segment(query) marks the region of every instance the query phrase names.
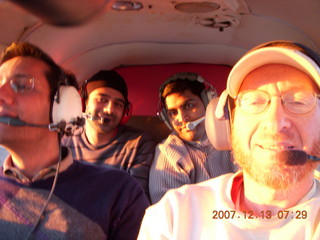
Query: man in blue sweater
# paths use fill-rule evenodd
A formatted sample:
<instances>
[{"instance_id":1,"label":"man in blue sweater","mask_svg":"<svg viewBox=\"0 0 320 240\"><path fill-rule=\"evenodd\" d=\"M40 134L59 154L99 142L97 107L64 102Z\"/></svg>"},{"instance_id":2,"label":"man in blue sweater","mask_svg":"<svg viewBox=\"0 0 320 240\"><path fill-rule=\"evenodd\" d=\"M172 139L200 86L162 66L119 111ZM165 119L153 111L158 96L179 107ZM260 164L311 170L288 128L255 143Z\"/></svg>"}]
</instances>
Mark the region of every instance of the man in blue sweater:
<instances>
[{"instance_id":1,"label":"man in blue sweater","mask_svg":"<svg viewBox=\"0 0 320 240\"><path fill-rule=\"evenodd\" d=\"M61 147L61 134L77 125L76 120L70 115L76 115L76 109L81 109L80 97L74 87L61 85L68 85L64 72L55 62L40 49L30 43L14 43L3 51L0 61L0 144L10 152L0 172L0 237L6 239L136 239L142 217L148 202L142 189L129 175L119 170L109 169L74 161L69 150L65 147ZM69 107L72 102L76 106Z\"/></svg>"}]
</instances>

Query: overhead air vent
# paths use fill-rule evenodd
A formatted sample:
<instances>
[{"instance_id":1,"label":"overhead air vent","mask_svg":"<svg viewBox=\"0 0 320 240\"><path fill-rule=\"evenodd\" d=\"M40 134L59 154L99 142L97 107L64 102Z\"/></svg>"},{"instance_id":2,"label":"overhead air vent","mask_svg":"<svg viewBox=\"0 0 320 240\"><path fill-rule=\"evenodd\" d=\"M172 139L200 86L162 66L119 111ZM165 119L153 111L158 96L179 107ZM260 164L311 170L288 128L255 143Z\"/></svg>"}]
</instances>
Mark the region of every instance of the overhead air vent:
<instances>
[{"instance_id":1,"label":"overhead air vent","mask_svg":"<svg viewBox=\"0 0 320 240\"><path fill-rule=\"evenodd\" d=\"M143 8L143 4L141 2L131 1L115 1L112 6L112 9L122 11L139 10Z\"/></svg>"},{"instance_id":2,"label":"overhead air vent","mask_svg":"<svg viewBox=\"0 0 320 240\"><path fill-rule=\"evenodd\" d=\"M175 5L175 9L182 12L191 13L205 13L214 11L220 8L220 5L216 3L212 2L182 2L184 3L179 3Z\"/></svg>"},{"instance_id":3,"label":"overhead air vent","mask_svg":"<svg viewBox=\"0 0 320 240\"><path fill-rule=\"evenodd\" d=\"M198 24L205 27L218 29L221 31L222 31L226 28L233 27L235 27L239 25L239 20L236 18L232 16L228 15L215 15L217 16L201 18L196 16L192 18L192 21L196 24Z\"/></svg>"}]
</instances>

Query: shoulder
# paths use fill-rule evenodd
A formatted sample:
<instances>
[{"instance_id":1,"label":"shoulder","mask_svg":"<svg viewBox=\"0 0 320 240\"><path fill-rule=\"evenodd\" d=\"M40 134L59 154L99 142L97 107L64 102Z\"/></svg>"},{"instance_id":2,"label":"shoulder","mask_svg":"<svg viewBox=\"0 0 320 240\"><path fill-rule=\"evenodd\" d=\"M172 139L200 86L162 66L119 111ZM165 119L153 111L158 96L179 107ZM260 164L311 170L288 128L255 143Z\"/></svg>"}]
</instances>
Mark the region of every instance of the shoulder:
<instances>
[{"instance_id":1,"label":"shoulder","mask_svg":"<svg viewBox=\"0 0 320 240\"><path fill-rule=\"evenodd\" d=\"M138 187L138 183L125 171L119 169L113 168L103 165L98 165L82 161L74 161L70 168L66 172L72 176L77 175L77 181L86 181L90 179L91 182L96 182L99 186L103 181L103 185L114 184L119 186L122 185L129 185L133 187L137 185Z\"/></svg>"},{"instance_id":2,"label":"shoulder","mask_svg":"<svg viewBox=\"0 0 320 240\"><path fill-rule=\"evenodd\" d=\"M142 139L154 141L154 140L151 135L146 132L143 131L133 127L125 125L120 125L118 129L118 134L117 134L119 138L124 137L132 139L137 139L141 138Z\"/></svg>"},{"instance_id":3,"label":"shoulder","mask_svg":"<svg viewBox=\"0 0 320 240\"><path fill-rule=\"evenodd\" d=\"M156 146L154 159L153 163L154 167L156 165L167 165L168 163L171 165L175 165L179 162L186 162L189 154L186 147L183 142L175 133L171 133L168 137Z\"/></svg>"},{"instance_id":4,"label":"shoulder","mask_svg":"<svg viewBox=\"0 0 320 240\"><path fill-rule=\"evenodd\" d=\"M219 203L226 202L230 202L231 198L231 191L232 181L234 174L226 174L200 183L194 184L183 185L182 187L175 189L170 190L164 195L163 200L178 206L189 206L190 204L195 205L200 205L198 206L210 204L210 202L214 203L221 202Z\"/></svg>"},{"instance_id":5,"label":"shoulder","mask_svg":"<svg viewBox=\"0 0 320 240\"><path fill-rule=\"evenodd\" d=\"M169 161L177 162L189 155L187 148L183 140L178 136L174 133L171 133L164 141L158 144L157 149L158 154L156 155L163 157L168 158L171 160Z\"/></svg>"},{"instance_id":6,"label":"shoulder","mask_svg":"<svg viewBox=\"0 0 320 240\"><path fill-rule=\"evenodd\" d=\"M226 174L213 179L212 179L196 184L188 184L176 189L172 189L168 190L161 200L157 203L151 206L149 211L156 211L160 213L163 211L170 212L170 214L187 211L198 212L202 211L207 208L212 208L213 206L232 205L231 194L231 184L234 174Z\"/></svg>"},{"instance_id":7,"label":"shoulder","mask_svg":"<svg viewBox=\"0 0 320 240\"><path fill-rule=\"evenodd\" d=\"M83 131L71 136L68 136L64 135L62 139L62 145L70 147L78 145L88 145L87 138L85 136L85 132L83 129Z\"/></svg>"},{"instance_id":8,"label":"shoulder","mask_svg":"<svg viewBox=\"0 0 320 240\"><path fill-rule=\"evenodd\" d=\"M145 194L142 188L138 182L126 172L121 170L108 167L104 165L99 165L91 164L86 162L74 161L72 165L65 171L59 174L59 186L64 186L59 188L61 194L71 196L74 200L74 196L79 196L79 203L84 201L87 204L92 202L92 206L87 208L90 209L95 208L95 206L105 206L108 211L110 210L114 212L133 211L143 214L145 208L148 207L149 203ZM103 208L101 208L101 214L105 215ZM134 208L138 208L135 211ZM68 193L65 192L67 189Z\"/></svg>"},{"instance_id":9,"label":"shoulder","mask_svg":"<svg viewBox=\"0 0 320 240\"><path fill-rule=\"evenodd\" d=\"M170 195L174 196L181 199L182 200L185 198L189 198L193 196L205 195L210 194L211 196L213 192L215 194L219 191L223 189L230 189L231 191L231 186L227 185L230 184L231 179L233 179L234 174L232 173L228 173L215 178L210 179L196 184L190 184L184 185L181 187L177 189L173 189L168 191L168 197L172 197Z\"/></svg>"},{"instance_id":10,"label":"shoulder","mask_svg":"<svg viewBox=\"0 0 320 240\"><path fill-rule=\"evenodd\" d=\"M78 186L80 186L87 191L91 191L95 189L100 193L100 198L112 198L112 200L110 199L107 201L129 201L136 201L133 199L140 199L140 201L146 204L148 201L144 192L140 184L128 173L122 170L113 168L103 165L99 165L91 164L86 162L74 161L74 164L70 168L68 173L65 174L68 176L63 176L64 182L69 182ZM65 180L68 178L70 180Z\"/></svg>"},{"instance_id":11,"label":"shoulder","mask_svg":"<svg viewBox=\"0 0 320 240\"><path fill-rule=\"evenodd\" d=\"M315 185L316 191L316 195L317 193L318 198L320 198L320 180L318 179L314 179L315 183L316 187Z\"/></svg>"},{"instance_id":12,"label":"shoulder","mask_svg":"<svg viewBox=\"0 0 320 240\"><path fill-rule=\"evenodd\" d=\"M173 132L171 132L166 139L164 139L160 144L159 142L159 147L163 148L177 146L184 146L183 140L175 133Z\"/></svg>"}]
</instances>

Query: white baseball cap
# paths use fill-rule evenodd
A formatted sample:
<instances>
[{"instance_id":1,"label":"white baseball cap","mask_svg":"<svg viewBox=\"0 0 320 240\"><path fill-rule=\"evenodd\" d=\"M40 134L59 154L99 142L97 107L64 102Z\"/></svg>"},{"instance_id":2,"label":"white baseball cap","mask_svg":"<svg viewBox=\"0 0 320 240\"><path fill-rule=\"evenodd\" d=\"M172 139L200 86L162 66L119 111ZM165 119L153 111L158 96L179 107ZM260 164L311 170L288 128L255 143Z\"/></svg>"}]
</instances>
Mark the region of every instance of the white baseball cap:
<instances>
[{"instance_id":1,"label":"white baseball cap","mask_svg":"<svg viewBox=\"0 0 320 240\"><path fill-rule=\"evenodd\" d=\"M237 95L240 87L245 77L252 71L264 65L271 64L283 64L291 66L296 68L302 71L310 76L315 82L320 89L320 73L319 62L317 62L302 50L300 46L295 45L294 43L288 42L288 45L284 44L274 45L268 45L264 47L260 47L255 48L246 54L235 64L230 73L228 77L227 84L227 93L234 99Z\"/></svg>"}]
</instances>

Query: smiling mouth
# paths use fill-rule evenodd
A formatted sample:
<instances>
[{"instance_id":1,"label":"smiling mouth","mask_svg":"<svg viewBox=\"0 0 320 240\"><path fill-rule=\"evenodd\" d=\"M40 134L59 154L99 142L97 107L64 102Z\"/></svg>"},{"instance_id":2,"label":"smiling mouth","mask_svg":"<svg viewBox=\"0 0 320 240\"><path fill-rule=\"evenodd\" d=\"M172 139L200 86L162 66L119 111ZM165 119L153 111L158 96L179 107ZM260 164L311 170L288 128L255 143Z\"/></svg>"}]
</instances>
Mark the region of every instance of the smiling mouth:
<instances>
[{"instance_id":1,"label":"smiling mouth","mask_svg":"<svg viewBox=\"0 0 320 240\"><path fill-rule=\"evenodd\" d=\"M0 111L0 117L10 117L14 118L18 117L14 114L6 110L2 109L2 111Z\"/></svg>"},{"instance_id":2,"label":"smiling mouth","mask_svg":"<svg viewBox=\"0 0 320 240\"><path fill-rule=\"evenodd\" d=\"M294 148L294 146L290 146L278 145L272 145L266 146L258 145L261 149L266 150L276 151L280 151L293 150Z\"/></svg>"},{"instance_id":3,"label":"smiling mouth","mask_svg":"<svg viewBox=\"0 0 320 240\"><path fill-rule=\"evenodd\" d=\"M101 120L102 118L104 122L109 122L114 121L114 118L112 116L106 115L98 115Z\"/></svg>"},{"instance_id":4,"label":"smiling mouth","mask_svg":"<svg viewBox=\"0 0 320 240\"><path fill-rule=\"evenodd\" d=\"M185 126L184 126L180 128L180 131L185 131L188 132L192 130L190 130Z\"/></svg>"}]
</instances>

